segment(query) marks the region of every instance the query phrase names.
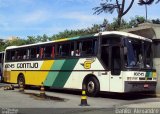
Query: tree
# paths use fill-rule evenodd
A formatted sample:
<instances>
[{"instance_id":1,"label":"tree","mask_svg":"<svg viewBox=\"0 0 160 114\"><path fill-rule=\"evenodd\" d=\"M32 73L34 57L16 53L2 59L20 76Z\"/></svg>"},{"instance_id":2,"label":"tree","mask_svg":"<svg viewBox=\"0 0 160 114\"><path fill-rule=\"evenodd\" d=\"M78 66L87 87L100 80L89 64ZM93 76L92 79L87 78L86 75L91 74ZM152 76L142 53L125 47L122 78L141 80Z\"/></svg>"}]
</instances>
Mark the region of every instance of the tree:
<instances>
[{"instance_id":1,"label":"tree","mask_svg":"<svg viewBox=\"0 0 160 114\"><path fill-rule=\"evenodd\" d=\"M160 19L153 19L152 22L154 24L160 24Z\"/></svg>"},{"instance_id":2,"label":"tree","mask_svg":"<svg viewBox=\"0 0 160 114\"><path fill-rule=\"evenodd\" d=\"M117 10L118 15L117 20L118 18L117 22L119 27L120 27L122 18L126 13L127 15L127 13L130 9L132 6L134 2L134 0L131 0L129 5L125 10L125 6L126 0L121 0L121 2L118 0L105 0L106 1L102 3L99 4L101 5L92 9L96 11L93 13L98 15L102 13L103 12L107 13L111 13L112 14L115 10L116 8ZM103 1L105 1L103 0L101 0Z\"/></svg>"},{"instance_id":3,"label":"tree","mask_svg":"<svg viewBox=\"0 0 160 114\"><path fill-rule=\"evenodd\" d=\"M132 18L131 19L129 22L129 28L135 27L139 26L137 25L145 22L145 18L141 16L134 16L136 17Z\"/></svg>"},{"instance_id":4,"label":"tree","mask_svg":"<svg viewBox=\"0 0 160 114\"><path fill-rule=\"evenodd\" d=\"M26 44L31 44L36 43L36 38L33 36L26 36L28 37L26 42L28 43Z\"/></svg>"},{"instance_id":5,"label":"tree","mask_svg":"<svg viewBox=\"0 0 160 114\"><path fill-rule=\"evenodd\" d=\"M94 25L89 29L91 29L90 32L93 33L98 33L100 28L100 25L96 24L92 24Z\"/></svg>"},{"instance_id":6,"label":"tree","mask_svg":"<svg viewBox=\"0 0 160 114\"><path fill-rule=\"evenodd\" d=\"M145 5L146 18L146 22L147 20L147 5L151 5L155 0L139 0L139 3L138 4L142 6L143 5ZM160 0L157 0L156 3L156 5L159 1L160 3Z\"/></svg>"}]
</instances>

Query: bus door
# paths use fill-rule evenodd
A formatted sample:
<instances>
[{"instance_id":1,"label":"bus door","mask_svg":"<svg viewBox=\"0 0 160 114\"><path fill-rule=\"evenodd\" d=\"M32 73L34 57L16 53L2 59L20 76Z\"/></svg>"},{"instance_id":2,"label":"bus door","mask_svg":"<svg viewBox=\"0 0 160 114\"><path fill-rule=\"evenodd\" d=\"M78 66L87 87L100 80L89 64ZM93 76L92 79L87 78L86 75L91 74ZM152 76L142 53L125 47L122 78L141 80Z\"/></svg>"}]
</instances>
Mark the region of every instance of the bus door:
<instances>
[{"instance_id":1,"label":"bus door","mask_svg":"<svg viewBox=\"0 0 160 114\"><path fill-rule=\"evenodd\" d=\"M104 65L106 70L107 70L107 74L105 73L107 76L105 76L106 78L106 82L105 80L106 86L105 85L106 90L110 91L109 90L109 86L110 80L109 74L110 76L109 69L109 50L110 50L109 46L101 46L101 58L103 65Z\"/></svg>"},{"instance_id":2,"label":"bus door","mask_svg":"<svg viewBox=\"0 0 160 114\"><path fill-rule=\"evenodd\" d=\"M120 49L121 50L120 46L111 46L110 51L110 56L111 54L110 59L110 68L111 70L109 78L110 76L110 91L113 92L121 92L123 87L122 88L123 84L122 82L123 82L122 78L123 80L122 76L121 69L122 64L121 66L122 62L121 55L120 51L121 53Z\"/></svg>"}]
</instances>

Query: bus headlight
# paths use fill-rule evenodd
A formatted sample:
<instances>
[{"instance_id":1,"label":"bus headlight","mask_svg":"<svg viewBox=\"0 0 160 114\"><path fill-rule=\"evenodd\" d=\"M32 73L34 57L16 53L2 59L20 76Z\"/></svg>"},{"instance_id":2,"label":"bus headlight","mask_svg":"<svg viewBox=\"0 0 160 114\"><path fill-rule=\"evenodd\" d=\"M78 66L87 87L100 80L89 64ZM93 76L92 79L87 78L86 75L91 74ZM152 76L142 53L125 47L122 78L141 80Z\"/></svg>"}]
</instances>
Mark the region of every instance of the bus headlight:
<instances>
[{"instance_id":1,"label":"bus headlight","mask_svg":"<svg viewBox=\"0 0 160 114\"><path fill-rule=\"evenodd\" d=\"M157 73L155 72L153 72L152 75L153 78L156 78L157 77Z\"/></svg>"}]
</instances>

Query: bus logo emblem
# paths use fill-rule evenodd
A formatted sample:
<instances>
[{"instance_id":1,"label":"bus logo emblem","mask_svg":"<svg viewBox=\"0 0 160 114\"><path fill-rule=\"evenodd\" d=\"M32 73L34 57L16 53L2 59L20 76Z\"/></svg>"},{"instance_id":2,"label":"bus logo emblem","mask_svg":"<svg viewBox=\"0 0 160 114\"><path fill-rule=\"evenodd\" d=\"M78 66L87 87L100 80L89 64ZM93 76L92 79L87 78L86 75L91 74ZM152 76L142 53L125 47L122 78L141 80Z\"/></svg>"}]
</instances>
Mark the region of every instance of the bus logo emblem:
<instances>
[{"instance_id":1,"label":"bus logo emblem","mask_svg":"<svg viewBox=\"0 0 160 114\"><path fill-rule=\"evenodd\" d=\"M90 69L91 68L91 64L96 60L92 59L91 60L87 60L83 63L80 64L86 69Z\"/></svg>"}]
</instances>

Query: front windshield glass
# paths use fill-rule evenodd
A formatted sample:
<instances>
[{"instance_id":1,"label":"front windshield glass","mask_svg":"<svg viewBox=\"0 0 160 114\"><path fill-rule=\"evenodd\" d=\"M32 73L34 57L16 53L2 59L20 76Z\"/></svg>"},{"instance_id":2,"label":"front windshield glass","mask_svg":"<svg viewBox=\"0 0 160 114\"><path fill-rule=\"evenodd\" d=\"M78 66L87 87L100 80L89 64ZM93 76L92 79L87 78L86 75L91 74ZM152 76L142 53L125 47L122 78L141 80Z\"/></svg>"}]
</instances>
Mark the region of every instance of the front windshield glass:
<instances>
[{"instance_id":1,"label":"front windshield glass","mask_svg":"<svg viewBox=\"0 0 160 114\"><path fill-rule=\"evenodd\" d=\"M151 68L152 64L151 53L151 42L139 40L137 39L131 39L125 38L124 41L124 55L125 63L125 67L129 67L130 69L130 67L141 68Z\"/></svg>"}]
</instances>

